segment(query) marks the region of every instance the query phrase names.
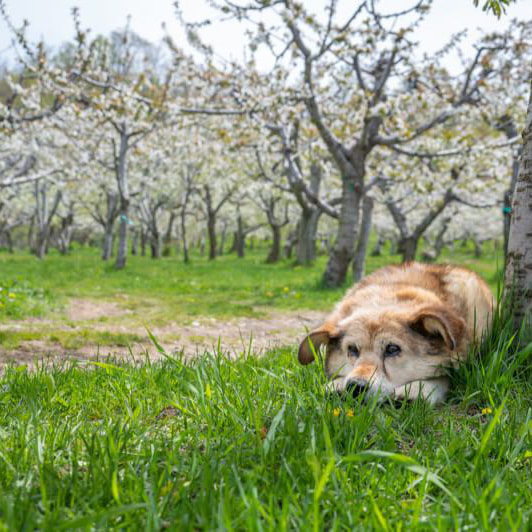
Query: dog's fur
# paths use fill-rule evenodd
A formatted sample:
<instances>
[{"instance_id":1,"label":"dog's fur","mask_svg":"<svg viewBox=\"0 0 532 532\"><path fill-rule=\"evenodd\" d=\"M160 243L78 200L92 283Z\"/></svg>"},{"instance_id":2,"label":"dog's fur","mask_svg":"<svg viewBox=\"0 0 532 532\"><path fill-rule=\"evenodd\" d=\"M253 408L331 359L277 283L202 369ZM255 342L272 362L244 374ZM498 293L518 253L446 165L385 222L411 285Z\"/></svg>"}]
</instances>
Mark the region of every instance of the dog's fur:
<instances>
[{"instance_id":1,"label":"dog's fur","mask_svg":"<svg viewBox=\"0 0 532 532\"><path fill-rule=\"evenodd\" d=\"M483 333L490 326L493 310L493 297L487 284L475 273L465 268L448 265L432 265L412 262L402 265L385 267L373 273L350 289L323 324L308 335L299 346L298 361L305 365L314 361L314 354L322 345L326 345L325 372L331 381L329 387L340 392L348 389L356 392L365 391L367 396L378 393L380 398L411 399L420 395L432 403L443 401L448 388L448 380L445 376L445 367L454 366L466 357L471 343L480 341Z\"/></svg>"}]
</instances>

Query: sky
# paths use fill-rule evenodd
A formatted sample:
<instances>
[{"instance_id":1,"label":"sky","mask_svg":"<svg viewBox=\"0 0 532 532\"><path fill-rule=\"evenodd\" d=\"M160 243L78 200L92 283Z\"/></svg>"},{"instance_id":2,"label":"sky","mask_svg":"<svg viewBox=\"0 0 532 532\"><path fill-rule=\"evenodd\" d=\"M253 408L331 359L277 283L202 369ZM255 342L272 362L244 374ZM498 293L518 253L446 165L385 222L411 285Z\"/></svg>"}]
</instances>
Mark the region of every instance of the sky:
<instances>
[{"instance_id":1,"label":"sky","mask_svg":"<svg viewBox=\"0 0 532 532\"><path fill-rule=\"evenodd\" d=\"M130 27L138 34L148 40L158 42L164 35L162 24L166 24L167 29L177 44L187 49L185 36L177 21L173 0L4 0L7 11L14 25L19 26L25 18L30 24L28 35L34 41L43 40L49 46L56 47L66 40L70 40L74 35L71 14L72 7L77 6L80 10L82 26L91 28L93 34L106 34L117 28L124 27L127 17L131 16ZM469 33L464 43L466 50L472 53L474 40L479 28L488 31L505 28L512 18L532 20L532 0L519 0L508 8L507 15L498 20L495 16L483 13L481 9L473 7L473 0L435 0L431 12L416 34L421 48L429 54L444 45L452 34L467 28ZM235 23L214 26L204 33L204 40L213 46L218 56L228 59L240 59L243 55L244 38L241 26ZM211 15L203 0L180 0L180 6L187 20L199 20ZM10 43L11 37L4 21L0 18L0 63L12 62L15 56ZM413 0L380 0L383 10L409 7ZM320 7L324 0L304 0L306 7Z\"/></svg>"}]
</instances>

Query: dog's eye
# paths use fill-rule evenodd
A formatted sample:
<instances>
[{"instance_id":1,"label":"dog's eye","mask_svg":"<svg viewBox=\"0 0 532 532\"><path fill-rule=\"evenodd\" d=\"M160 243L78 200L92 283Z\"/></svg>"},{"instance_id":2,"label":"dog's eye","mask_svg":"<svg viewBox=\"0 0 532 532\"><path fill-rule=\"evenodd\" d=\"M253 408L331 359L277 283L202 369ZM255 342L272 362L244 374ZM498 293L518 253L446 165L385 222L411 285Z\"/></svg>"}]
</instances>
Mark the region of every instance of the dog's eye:
<instances>
[{"instance_id":1,"label":"dog's eye","mask_svg":"<svg viewBox=\"0 0 532 532\"><path fill-rule=\"evenodd\" d=\"M401 349L400 347L394 344L388 344L385 349L384 353L385 357L392 357L396 356L400 353Z\"/></svg>"},{"instance_id":2,"label":"dog's eye","mask_svg":"<svg viewBox=\"0 0 532 532\"><path fill-rule=\"evenodd\" d=\"M348 345L347 350L347 352L348 356L357 357L359 356L359 351L356 345Z\"/></svg>"}]
</instances>

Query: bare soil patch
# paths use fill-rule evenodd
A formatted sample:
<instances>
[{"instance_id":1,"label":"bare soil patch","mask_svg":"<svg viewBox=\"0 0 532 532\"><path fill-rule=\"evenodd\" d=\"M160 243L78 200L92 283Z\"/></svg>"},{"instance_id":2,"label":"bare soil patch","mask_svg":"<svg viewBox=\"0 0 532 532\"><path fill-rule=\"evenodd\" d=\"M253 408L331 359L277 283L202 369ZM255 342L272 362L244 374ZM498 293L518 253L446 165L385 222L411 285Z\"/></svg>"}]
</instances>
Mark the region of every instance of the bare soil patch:
<instances>
[{"instance_id":1,"label":"bare soil patch","mask_svg":"<svg viewBox=\"0 0 532 532\"><path fill-rule=\"evenodd\" d=\"M57 362L73 359L83 362L113 356L141 361L148 357L155 361L162 356L149 338L146 326L168 353L182 353L189 358L216 350L219 344L224 353L234 356L249 352L259 355L273 348L285 346L297 346L307 330L311 329L323 319L325 313L311 310L288 312L271 312L264 318L239 318L224 320L206 317L183 321L178 320L160 327L156 323L144 325L140 319L136 321L132 312L125 309L118 303L94 300L71 299L66 312L66 319L22 320L0 324L0 331L42 331L43 340L21 340L17 347L10 349L0 345L0 368L9 363L33 365L39 361ZM76 349L67 349L58 343L49 340L49 332L55 330L67 330L74 335L78 329L81 333L89 327L93 331L139 335L143 340L126 347L102 344L86 344ZM130 314L127 324L119 320L125 313Z\"/></svg>"},{"instance_id":2,"label":"bare soil patch","mask_svg":"<svg viewBox=\"0 0 532 532\"><path fill-rule=\"evenodd\" d=\"M85 299L71 299L69 302L67 313L69 321L84 321L119 316L125 312L118 303Z\"/></svg>"}]
</instances>

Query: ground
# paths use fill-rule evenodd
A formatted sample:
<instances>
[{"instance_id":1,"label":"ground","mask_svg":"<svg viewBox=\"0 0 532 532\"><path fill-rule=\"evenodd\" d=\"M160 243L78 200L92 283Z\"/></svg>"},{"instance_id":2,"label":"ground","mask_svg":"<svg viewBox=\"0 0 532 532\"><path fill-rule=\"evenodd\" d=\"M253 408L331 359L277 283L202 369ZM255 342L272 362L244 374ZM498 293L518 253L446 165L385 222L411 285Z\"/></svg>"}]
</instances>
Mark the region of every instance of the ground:
<instances>
[{"instance_id":1,"label":"ground","mask_svg":"<svg viewBox=\"0 0 532 532\"><path fill-rule=\"evenodd\" d=\"M299 366L295 352L302 333L334 305L346 289L324 290L319 282L326 258L321 257L313 267L301 268L286 260L275 266L265 264L266 249L253 250L243 261L229 255L212 262L196 256L188 267L172 256L159 261L136 256L121 273L100 262L97 250L79 249L64 258L52 253L42 262L24 253L0 254L0 343L3 354L13 360L0 371L0 531L15 530L345 530L530 530L532 519L532 346L516 335L506 314L498 315L492 334L461 368L450 373L452 388L447 403L434 408L421 401L382 404L353 397L326 394L322 365ZM444 258L473 267L496 289L500 260L492 248L476 259L469 247L460 247ZM387 254L368 260L369 271L399 258ZM133 362L128 347L150 353ZM34 364L34 359L49 351L52 363Z\"/></svg>"},{"instance_id":2,"label":"ground","mask_svg":"<svg viewBox=\"0 0 532 532\"><path fill-rule=\"evenodd\" d=\"M10 362L27 363L42 358L57 360L77 358L81 360L109 355L159 358L159 354L148 334L153 334L169 353L183 352L187 357L219 347L232 355L251 350L258 354L274 347L296 346L306 331L318 323L341 297L346 289L325 290L319 285L326 258L322 256L313 267L304 268L286 260L277 265L264 264L264 249L251 252L242 261L231 255L222 257L213 262L195 256L191 265L185 265L175 256L156 261L142 257L130 257L127 269L119 273L100 260L97 249L78 249L66 258L53 252L43 263L25 253L1 254L0 301L0 365ZM453 252L453 259L478 271L495 287L498 256L492 248L483 257L476 260L468 247ZM399 258L386 255L367 259L369 271ZM14 299L4 298L3 308L1 294L14 294Z\"/></svg>"},{"instance_id":3,"label":"ground","mask_svg":"<svg viewBox=\"0 0 532 532\"><path fill-rule=\"evenodd\" d=\"M152 360L160 359L160 354L150 338L148 330L169 353L183 353L187 358L220 348L223 352L233 356L250 351L256 354L262 354L272 349L296 343L326 315L323 311L304 310L290 311L265 311L262 317L219 318L200 316L192 321L186 319L173 321L163 326L152 323L140 323L135 320L132 310L125 308L118 302L73 298L68 301L65 316L60 314L54 318L29 318L0 324L0 335L4 332L4 346L0 347L0 366L11 363L32 364L41 359L58 361L66 359L91 360L110 354L127 358L143 359L147 353ZM11 343L6 338L14 339Z\"/></svg>"}]
</instances>

